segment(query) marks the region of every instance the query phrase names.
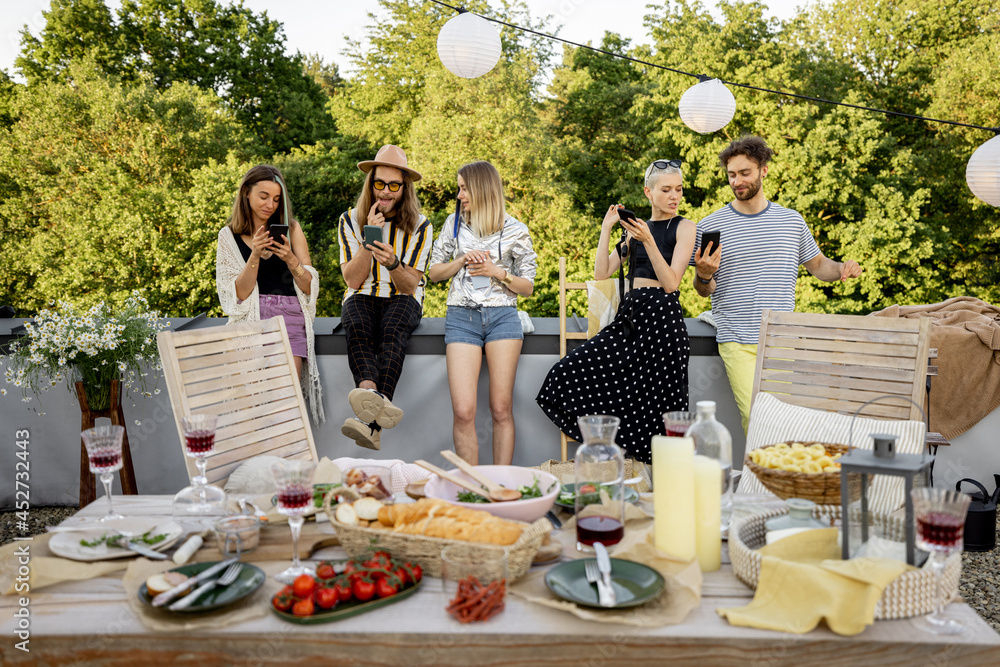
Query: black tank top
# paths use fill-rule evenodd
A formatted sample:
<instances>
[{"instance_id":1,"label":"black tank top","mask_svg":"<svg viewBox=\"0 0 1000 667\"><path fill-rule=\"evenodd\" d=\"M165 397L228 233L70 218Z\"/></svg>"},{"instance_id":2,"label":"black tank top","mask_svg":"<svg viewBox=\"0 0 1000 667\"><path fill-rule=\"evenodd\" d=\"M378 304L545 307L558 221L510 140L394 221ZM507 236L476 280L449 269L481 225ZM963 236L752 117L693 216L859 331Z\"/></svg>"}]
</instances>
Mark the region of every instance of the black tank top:
<instances>
[{"instance_id":1,"label":"black tank top","mask_svg":"<svg viewBox=\"0 0 1000 667\"><path fill-rule=\"evenodd\" d=\"M293 277L284 261L274 254L269 258L260 260L257 276L257 283L259 294L264 294L296 296ZM238 246L245 261L249 261L252 250L238 234L234 234Z\"/></svg>"},{"instance_id":2,"label":"black tank top","mask_svg":"<svg viewBox=\"0 0 1000 667\"><path fill-rule=\"evenodd\" d=\"M676 242L676 231L682 216L676 216L669 220L647 221L647 225L661 254L669 264L671 260ZM658 280L645 247L640 243L635 242L631 243L628 279L643 278Z\"/></svg>"}]
</instances>

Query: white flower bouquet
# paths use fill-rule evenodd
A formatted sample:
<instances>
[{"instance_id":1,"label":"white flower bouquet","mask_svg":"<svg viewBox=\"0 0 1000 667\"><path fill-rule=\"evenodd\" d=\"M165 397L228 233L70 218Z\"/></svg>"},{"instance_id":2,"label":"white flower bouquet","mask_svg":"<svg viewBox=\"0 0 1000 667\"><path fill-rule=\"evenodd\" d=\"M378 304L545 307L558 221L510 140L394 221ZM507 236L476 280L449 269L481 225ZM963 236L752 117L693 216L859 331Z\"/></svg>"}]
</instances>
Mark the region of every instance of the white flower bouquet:
<instances>
[{"instance_id":1,"label":"white flower bouquet","mask_svg":"<svg viewBox=\"0 0 1000 667\"><path fill-rule=\"evenodd\" d=\"M112 380L119 380L122 392L131 392L134 406L136 391L148 397L160 391L156 387L162 368L156 343L156 334L170 323L161 323L159 313L149 310L148 303L139 291L134 291L117 314L102 301L85 312L80 312L70 303L59 301L57 310L41 310L33 321L25 324L26 336L10 343L8 358L4 372L6 384L20 388L23 402L30 402L33 397L64 380L71 391L75 381L83 381L90 410L102 410L110 408L110 386ZM149 368L154 371L153 391L149 391ZM0 394L7 395L8 389L0 387Z\"/></svg>"}]
</instances>

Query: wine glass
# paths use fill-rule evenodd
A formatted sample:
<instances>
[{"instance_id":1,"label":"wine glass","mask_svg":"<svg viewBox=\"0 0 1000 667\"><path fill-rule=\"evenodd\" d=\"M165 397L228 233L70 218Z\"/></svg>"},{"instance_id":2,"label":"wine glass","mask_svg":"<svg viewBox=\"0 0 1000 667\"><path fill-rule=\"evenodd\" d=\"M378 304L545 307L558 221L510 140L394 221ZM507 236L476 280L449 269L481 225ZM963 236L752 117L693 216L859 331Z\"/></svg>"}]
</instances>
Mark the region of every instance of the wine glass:
<instances>
[{"instance_id":1,"label":"wine glass","mask_svg":"<svg viewBox=\"0 0 1000 667\"><path fill-rule=\"evenodd\" d=\"M122 446L125 428L119 425L103 425L83 431L82 436L89 460L89 468L91 473L98 474L104 486L108 504L108 510L106 515L99 520L103 522L123 518L123 516L114 512L112 504L112 489L113 473L123 468Z\"/></svg>"},{"instance_id":2,"label":"wine glass","mask_svg":"<svg viewBox=\"0 0 1000 667\"><path fill-rule=\"evenodd\" d=\"M192 478L192 485L184 488L175 495L173 502L173 514L178 518L218 516L226 514L226 498L224 490L207 484L206 469L206 458L214 452L217 415L212 414L193 414L182 418L182 429L185 441L185 455L194 459L199 474Z\"/></svg>"},{"instance_id":3,"label":"wine glass","mask_svg":"<svg viewBox=\"0 0 1000 667\"><path fill-rule=\"evenodd\" d=\"M662 414L667 437L685 437L688 428L694 424L697 418L697 413L692 411L671 411Z\"/></svg>"},{"instance_id":4,"label":"wine glass","mask_svg":"<svg viewBox=\"0 0 1000 667\"><path fill-rule=\"evenodd\" d=\"M925 630L938 634L957 634L965 631L966 627L956 620L947 617L943 611L947 602L942 580L946 560L953 553L962 549L965 519L971 498L966 494L946 489L925 487L911 490L911 494L917 526L917 546L930 553L929 562L935 577L935 605L932 613L914 621Z\"/></svg>"},{"instance_id":5,"label":"wine glass","mask_svg":"<svg viewBox=\"0 0 1000 667\"><path fill-rule=\"evenodd\" d=\"M291 529L293 542L293 560L291 566L274 577L281 583L291 584L298 575L305 574L315 575L313 568L300 563L298 547L299 534L304 521L303 514L313 500L312 478L316 465L313 461L297 460L286 460L273 464L272 469L275 478L277 493L277 510L288 517L288 522Z\"/></svg>"}]
</instances>

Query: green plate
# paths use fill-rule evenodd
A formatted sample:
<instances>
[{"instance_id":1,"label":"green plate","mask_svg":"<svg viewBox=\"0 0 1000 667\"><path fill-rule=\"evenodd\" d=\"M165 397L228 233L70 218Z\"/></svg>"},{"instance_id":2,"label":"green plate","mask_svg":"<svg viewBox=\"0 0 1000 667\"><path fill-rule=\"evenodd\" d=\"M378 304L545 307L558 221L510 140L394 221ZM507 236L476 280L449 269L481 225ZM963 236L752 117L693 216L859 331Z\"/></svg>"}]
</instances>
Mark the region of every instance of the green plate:
<instances>
[{"instance_id":1,"label":"green plate","mask_svg":"<svg viewBox=\"0 0 1000 667\"><path fill-rule=\"evenodd\" d=\"M352 600L340 603L334 608L330 610L317 612L311 616L296 616L291 613L277 610L268 602L271 611L279 617L287 621L298 624L306 625L326 623L352 617L399 601L413 595L423 584L423 580L389 597L374 599L363 602Z\"/></svg>"},{"instance_id":2,"label":"green plate","mask_svg":"<svg viewBox=\"0 0 1000 667\"><path fill-rule=\"evenodd\" d=\"M637 503L640 497L638 492L633 487L625 486L625 500L630 503ZM575 513L575 504L572 502L568 504L560 502L558 494L555 503L555 504L561 508L571 513ZM574 492L575 488L575 483L567 483L562 485L559 496L564 492Z\"/></svg>"},{"instance_id":3,"label":"green plate","mask_svg":"<svg viewBox=\"0 0 1000 667\"><path fill-rule=\"evenodd\" d=\"M646 603L659 595L665 586L664 578L655 570L641 563L612 558L612 586L616 595L617 603L614 608L624 608L636 606ZM545 582L550 591L562 599L589 607L602 608L599 604L597 586L587 581L585 570L585 562L592 559L579 559L563 563L553 568L546 574Z\"/></svg>"},{"instance_id":4,"label":"green plate","mask_svg":"<svg viewBox=\"0 0 1000 667\"><path fill-rule=\"evenodd\" d=\"M237 580L228 586L217 586L201 595L193 604L184 609L175 611L172 613L190 613L208 611L232 604L247 597L261 587L266 579L265 573L258 567L249 563L244 563ZM189 564L171 570L191 577L218 563L219 561ZM151 605L153 597L149 594L146 584L142 583L139 590L139 597L143 602ZM159 608L170 613L167 605Z\"/></svg>"}]
</instances>

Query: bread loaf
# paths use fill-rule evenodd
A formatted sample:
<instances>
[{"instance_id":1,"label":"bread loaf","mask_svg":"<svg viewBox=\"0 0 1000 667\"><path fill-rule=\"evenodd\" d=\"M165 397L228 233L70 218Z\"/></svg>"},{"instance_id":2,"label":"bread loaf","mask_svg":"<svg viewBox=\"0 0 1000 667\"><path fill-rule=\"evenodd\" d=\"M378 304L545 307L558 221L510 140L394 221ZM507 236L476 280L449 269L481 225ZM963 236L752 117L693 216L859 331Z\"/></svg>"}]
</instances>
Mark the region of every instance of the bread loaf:
<instances>
[{"instance_id":1,"label":"bread loaf","mask_svg":"<svg viewBox=\"0 0 1000 667\"><path fill-rule=\"evenodd\" d=\"M507 545L514 544L520 537L522 530L520 525L494 516L485 511L465 509L438 499L422 499L414 503L382 506L378 513L378 520L380 524L397 532L488 544Z\"/></svg>"}]
</instances>

